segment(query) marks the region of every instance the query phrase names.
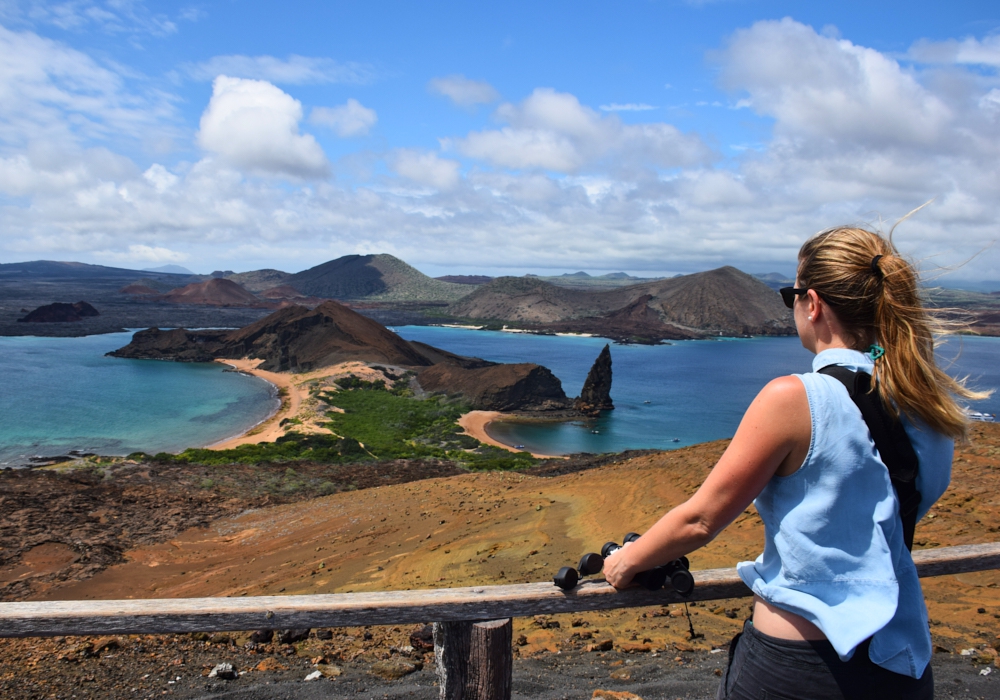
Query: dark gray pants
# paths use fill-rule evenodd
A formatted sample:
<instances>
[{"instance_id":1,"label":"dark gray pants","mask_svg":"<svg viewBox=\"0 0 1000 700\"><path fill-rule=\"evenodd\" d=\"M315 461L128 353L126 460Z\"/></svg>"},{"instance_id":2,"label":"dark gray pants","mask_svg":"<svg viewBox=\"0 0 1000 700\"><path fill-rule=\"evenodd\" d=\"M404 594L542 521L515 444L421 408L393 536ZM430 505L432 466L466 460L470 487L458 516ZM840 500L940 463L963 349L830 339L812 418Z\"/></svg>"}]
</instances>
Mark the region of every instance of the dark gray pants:
<instances>
[{"instance_id":1,"label":"dark gray pants","mask_svg":"<svg viewBox=\"0 0 1000 700\"><path fill-rule=\"evenodd\" d=\"M916 679L889 671L873 663L868 656L869 640L862 643L848 662L841 661L829 641L799 641L779 639L761 633L747 620L743 632L735 637L730 646L730 660L717 694L717 700L894 700L931 700L934 694L933 679L929 665L921 678Z\"/></svg>"}]
</instances>

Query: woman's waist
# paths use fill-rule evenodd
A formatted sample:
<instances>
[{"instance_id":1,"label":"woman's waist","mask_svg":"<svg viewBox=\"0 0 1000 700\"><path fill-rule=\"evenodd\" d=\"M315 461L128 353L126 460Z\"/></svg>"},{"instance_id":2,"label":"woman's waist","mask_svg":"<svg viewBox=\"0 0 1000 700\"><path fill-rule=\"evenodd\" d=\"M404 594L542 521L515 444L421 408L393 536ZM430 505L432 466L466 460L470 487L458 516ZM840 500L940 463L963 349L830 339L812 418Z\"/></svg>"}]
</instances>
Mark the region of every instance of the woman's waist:
<instances>
[{"instance_id":1,"label":"woman's waist","mask_svg":"<svg viewBox=\"0 0 1000 700\"><path fill-rule=\"evenodd\" d=\"M754 627L763 634L780 639L806 641L823 640L827 639L826 635L814 624L803 617L775 606L755 594L754 596L753 623Z\"/></svg>"}]
</instances>

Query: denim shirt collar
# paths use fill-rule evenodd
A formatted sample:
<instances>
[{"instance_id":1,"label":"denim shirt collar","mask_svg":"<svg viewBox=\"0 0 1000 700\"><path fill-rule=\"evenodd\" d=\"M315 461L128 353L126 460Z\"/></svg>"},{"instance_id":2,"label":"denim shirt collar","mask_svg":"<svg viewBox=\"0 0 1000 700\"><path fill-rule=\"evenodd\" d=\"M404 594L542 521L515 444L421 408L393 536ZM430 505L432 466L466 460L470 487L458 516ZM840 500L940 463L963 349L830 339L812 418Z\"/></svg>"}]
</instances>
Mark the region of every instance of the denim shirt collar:
<instances>
[{"instance_id":1,"label":"denim shirt collar","mask_svg":"<svg viewBox=\"0 0 1000 700\"><path fill-rule=\"evenodd\" d=\"M863 371L870 374L874 364L869 355L856 350L845 348L829 348L817 354L814 358L812 364L813 371L817 372L824 367L832 365L839 365L844 366L853 371Z\"/></svg>"}]
</instances>

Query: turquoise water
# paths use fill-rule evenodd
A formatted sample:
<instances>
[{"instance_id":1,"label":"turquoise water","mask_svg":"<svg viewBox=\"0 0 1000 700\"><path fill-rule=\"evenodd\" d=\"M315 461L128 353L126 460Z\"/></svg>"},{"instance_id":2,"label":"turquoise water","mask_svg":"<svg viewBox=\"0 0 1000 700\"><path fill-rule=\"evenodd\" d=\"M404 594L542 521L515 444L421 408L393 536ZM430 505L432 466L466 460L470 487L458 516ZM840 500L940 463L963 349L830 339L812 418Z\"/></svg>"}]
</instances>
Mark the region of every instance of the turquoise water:
<instances>
[{"instance_id":1,"label":"turquoise water","mask_svg":"<svg viewBox=\"0 0 1000 700\"><path fill-rule=\"evenodd\" d=\"M152 453L210 444L240 433L267 417L278 406L273 387L262 380L228 372L217 364L191 364L109 358L103 354L126 344L132 336L124 333L74 338L0 337L0 375L5 379L0 397L0 466L23 464L27 456L61 454L73 449L112 455L141 450ZM755 393L774 376L810 370L811 355L793 338L755 338L680 342L661 346L612 346L614 380L612 394L616 409L595 420L547 424L494 423L490 430L499 440L543 453L608 452L637 448L668 449L731 436ZM552 369L569 396L578 396L589 368L607 340L596 338L543 336L416 326L396 329L403 338L425 342L453 352L501 362L536 362ZM1000 387L1000 338L955 338L941 356L951 358L960 350L951 372L971 375L979 388ZM987 413L1000 413L1000 395L972 407Z\"/></svg>"},{"instance_id":2,"label":"turquoise water","mask_svg":"<svg viewBox=\"0 0 1000 700\"><path fill-rule=\"evenodd\" d=\"M262 380L230 372L217 363L189 364L104 357L105 353L129 343L131 332L72 338L0 337L0 374L3 378L3 389L0 393L0 467L23 464L26 456L63 454L71 448L108 455L122 455L139 450L154 453L210 444L241 433L270 415L279 405L273 386Z\"/></svg>"},{"instance_id":3,"label":"turquoise water","mask_svg":"<svg viewBox=\"0 0 1000 700\"><path fill-rule=\"evenodd\" d=\"M548 454L615 452L635 448L669 449L732 436L743 414L758 391L776 375L810 371L812 355L802 347L796 337L686 341L660 346L612 345L613 378L612 397L616 408L597 419L545 424L495 422L489 428L491 435L505 443ZM588 371L607 340L599 338L541 336L449 328L408 326L395 329L404 338L428 343L449 351L500 362L536 362L549 368L559 377L568 396L578 396ZM940 354L954 375L970 375L977 388L1000 387L1000 338L953 337ZM972 406L977 411L1000 414L1000 395Z\"/></svg>"}]
</instances>

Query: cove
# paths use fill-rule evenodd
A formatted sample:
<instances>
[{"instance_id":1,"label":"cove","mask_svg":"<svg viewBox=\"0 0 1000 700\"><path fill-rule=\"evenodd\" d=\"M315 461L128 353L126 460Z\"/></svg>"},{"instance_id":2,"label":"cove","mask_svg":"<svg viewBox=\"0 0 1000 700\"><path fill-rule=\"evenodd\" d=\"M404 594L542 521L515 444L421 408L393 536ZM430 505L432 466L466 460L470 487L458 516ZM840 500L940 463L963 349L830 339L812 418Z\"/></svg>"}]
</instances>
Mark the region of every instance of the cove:
<instances>
[{"instance_id":1,"label":"cove","mask_svg":"<svg viewBox=\"0 0 1000 700\"><path fill-rule=\"evenodd\" d=\"M24 337L0 337L0 375L4 380L0 398L0 467L24 465L27 457L58 455L74 449L106 455L124 455L141 450L151 454L211 444L244 432L269 416L280 404L273 386L263 380L231 372L218 363L193 364L111 358L103 355L130 342L131 332L68 338Z\"/></svg>"}]
</instances>

